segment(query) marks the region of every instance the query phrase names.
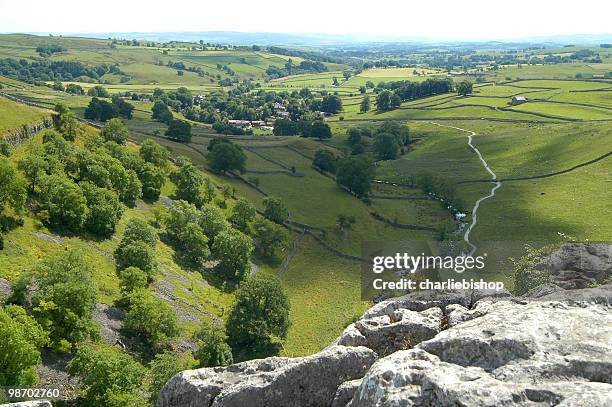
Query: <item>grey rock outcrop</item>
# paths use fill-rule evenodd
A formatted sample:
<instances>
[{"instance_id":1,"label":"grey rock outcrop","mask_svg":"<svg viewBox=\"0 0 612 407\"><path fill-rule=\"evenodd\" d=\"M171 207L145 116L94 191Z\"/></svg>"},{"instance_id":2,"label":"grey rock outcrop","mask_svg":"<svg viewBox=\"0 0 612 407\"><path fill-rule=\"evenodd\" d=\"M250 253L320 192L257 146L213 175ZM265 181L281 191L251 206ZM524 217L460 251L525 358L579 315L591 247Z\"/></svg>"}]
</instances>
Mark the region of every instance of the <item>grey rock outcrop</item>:
<instances>
[{"instance_id":1,"label":"grey rock outcrop","mask_svg":"<svg viewBox=\"0 0 612 407\"><path fill-rule=\"evenodd\" d=\"M537 269L549 271L554 283L564 289L576 289L592 287L595 284L600 284L612 275L612 245L600 243L568 243L562 245L559 249L542 259L536 266Z\"/></svg>"},{"instance_id":2,"label":"grey rock outcrop","mask_svg":"<svg viewBox=\"0 0 612 407\"><path fill-rule=\"evenodd\" d=\"M344 382L362 377L377 358L376 352L364 347L355 347L333 346L313 356L301 358L280 358L276 357L239 363L228 367L193 370L183 372L172 378L164 387L159 397L158 406L173 406L198 407L202 406L225 407L233 406L237 407L248 406L256 407L309 406L315 407L331 405L338 388Z\"/></svg>"},{"instance_id":3,"label":"grey rock outcrop","mask_svg":"<svg viewBox=\"0 0 612 407\"><path fill-rule=\"evenodd\" d=\"M11 284L8 280L1 278L0 279L0 305L4 303L8 298L11 294Z\"/></svg>"},{"instance_id":4,"label":"grey rock outcrop","mask_svg":"<svg viewBox=\"0 0 612 407\"><path fill-rule=\"evenodd\" d=\"M525 304L510 302L488 303L480 316L444 331L431 340L420 343L415 349L397 352L376 362L365 376L349 407L392 406L529 406L534 405L603 406L612 405L612 315L608 306L601 304L574 306L562 302L535 301Z\"/></svg>"},{"instance_id":5,"label":"grey rock outcrop","mask_svg":"<svg viewBox=\"0 0 612 407\"><path fill-rule=\"evenodd\" d=\"M221 407L238 406L346 407L397 406L466 406L554 406L602 407L612 405L612 285L582 290L559 290L550 287L534 292L537 298L515 297L506 292L495 293L482 291L420 292L381 302L366 312L361 319L350 325L332 345L318 354L303 358L271 358L246 362L226 367L182 372L167 383L160 395L158 407L205 406Z\"/></svg>"}]
</instances>

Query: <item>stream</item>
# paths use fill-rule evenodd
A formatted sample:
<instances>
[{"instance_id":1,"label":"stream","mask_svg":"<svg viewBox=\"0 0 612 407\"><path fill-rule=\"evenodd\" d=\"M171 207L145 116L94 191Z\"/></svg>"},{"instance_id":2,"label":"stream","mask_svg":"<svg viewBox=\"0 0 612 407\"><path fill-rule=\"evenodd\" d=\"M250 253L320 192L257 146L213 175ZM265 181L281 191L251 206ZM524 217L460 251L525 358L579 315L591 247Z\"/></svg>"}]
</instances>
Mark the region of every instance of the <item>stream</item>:
<instances>
[{"instance_id":1,"label":"stream","mask_svg":"<svg viewBox=\"0 0 612 407\"><path fill-rule=\"evenodd\" d=\"M432 124L442 127L450 128L469 133L468 138L468 144L473 151L477 154L481 162L488 173L491 174L491 180L494 184L488 195L481 197L476 201L472 210L472 220L464 234L463 239L470 248L472 250L466 255L471 256L477 251L477 246L470 241L469 238L470 233L477 223L477 212L481 203L482 202L494 196L497 189L501 186L501 182L497 180L496 174L493 172L477 147L472 144L472 139L476 134L475 132L454 126L444 125L438 123L432 122Z\"/></svg>"}]
</instances>

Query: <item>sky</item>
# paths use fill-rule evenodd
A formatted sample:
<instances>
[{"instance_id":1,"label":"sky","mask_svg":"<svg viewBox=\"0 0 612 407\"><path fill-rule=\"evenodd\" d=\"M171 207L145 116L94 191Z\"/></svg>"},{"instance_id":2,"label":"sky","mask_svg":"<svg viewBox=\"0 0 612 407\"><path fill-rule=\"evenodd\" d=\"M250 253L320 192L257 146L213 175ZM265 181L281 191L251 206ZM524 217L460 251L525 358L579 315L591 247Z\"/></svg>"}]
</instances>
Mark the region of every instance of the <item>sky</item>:
<instances>
[{"instance_id":1,"label":"sky","mask_svg":"<svg viewBox=\"0 0 612 407\"><path fill-rule=\"evenodd\" d=\"M350 0L308 0L299 2L284 0L181 0L177 1L105 0L97 2L78 0L0 0L0 32L71 33L199 31L221 31L330 34L443 39L505 39L555 35L612 33L612 0L582 0L578 2L559 0L518 0L508 1L478 0Z\"/></svg>"}]
</instances>

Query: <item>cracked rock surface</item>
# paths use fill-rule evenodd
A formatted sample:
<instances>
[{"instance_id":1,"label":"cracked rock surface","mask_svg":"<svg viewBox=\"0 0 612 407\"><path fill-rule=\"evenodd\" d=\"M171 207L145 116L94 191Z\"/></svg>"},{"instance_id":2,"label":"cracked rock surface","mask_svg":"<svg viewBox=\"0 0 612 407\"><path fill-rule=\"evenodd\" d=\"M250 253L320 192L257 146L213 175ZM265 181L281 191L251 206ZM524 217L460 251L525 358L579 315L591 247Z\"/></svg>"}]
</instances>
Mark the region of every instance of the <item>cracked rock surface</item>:
<instances>
[{"instance_id":1,"label":"cracked rock surface","mask_svg":"<svg viewBox=\"0 0 612 407\"><path fill-rule=\"evenodd\" d=\"M329 347L317 354L301 358L270 358L245 362L226 367L185 371L172 378L161 391L158 407L204 406L208 407L251 406L331 407L412 406L461 407L502 406L549 406L612 407L612 285L586 289L565 290L551 285L533 291L533 296L514 297L507 292L467 291L435 292L417 292L376 304L357 321L346 328L339 338Z\"/></svg>"}]
</instances>

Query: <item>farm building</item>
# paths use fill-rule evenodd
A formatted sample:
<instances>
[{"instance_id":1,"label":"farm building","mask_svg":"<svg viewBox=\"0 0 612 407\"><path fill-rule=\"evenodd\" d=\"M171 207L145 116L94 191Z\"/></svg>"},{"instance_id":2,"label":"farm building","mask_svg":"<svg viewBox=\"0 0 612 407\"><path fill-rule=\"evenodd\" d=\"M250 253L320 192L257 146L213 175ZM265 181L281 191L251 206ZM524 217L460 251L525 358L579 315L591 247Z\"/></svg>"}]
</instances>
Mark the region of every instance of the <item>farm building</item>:
<instances>
[{"instance_id":1,"label":"farm building","mask_svg":"<svg viewBox=\"0 0 612 407\"><path fill-rule=\"evenodd\" d=\"M527 98L519 95L520 96L513 96L511 100L511 104L515 106L527 102Z\"/></svg>"}]
</instances>

